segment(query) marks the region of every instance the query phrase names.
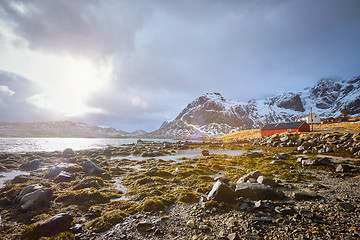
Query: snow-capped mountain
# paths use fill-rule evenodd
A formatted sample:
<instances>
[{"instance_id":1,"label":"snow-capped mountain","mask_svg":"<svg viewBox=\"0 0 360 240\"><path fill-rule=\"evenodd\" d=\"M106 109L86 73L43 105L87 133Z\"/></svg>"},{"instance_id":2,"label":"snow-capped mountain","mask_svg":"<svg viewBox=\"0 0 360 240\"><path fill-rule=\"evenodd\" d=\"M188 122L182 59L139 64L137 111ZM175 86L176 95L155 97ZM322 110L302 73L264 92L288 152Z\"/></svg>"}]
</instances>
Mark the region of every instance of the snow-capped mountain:
<instances>
[{"instance_id":1,"label":"snow-capped mountain","mask_svg":"<svg viewBox=\"0 0 360 240\"><path fill-rule=\"evenodd\" d=\"M117 130L113 128L101 127L95 126L91 126L84 123L78 123L70 121L54 121L52 122L21 123L5 122L0 122L0 137L135 137L146 134L146 132L141 130L136 131L132 133Z\"/></svg>"},{"instance_id":2,"label":"snow-capped mountain","mask_svg":"<svg viewBox=\"0 0 360 240\"><path fill-rule=\"evenodd\" d=\"M356 115L360 113L360 75L350 80L332 79L321 79L314 87L305 89L298 92L288 92L269 98L262 100L251 100L246 103L234 100L225 99L220 93L208 93L201 96L192 102L171 122L165 122L160 129L149 134L148 137L191 139L210 136L215 136L245 129L258 128L268 123L285 122L293 121L300 116L307 114L311 106L314 112L325 118L339 116L346 105L349 115Z\"/></svg>"}]
</instances>

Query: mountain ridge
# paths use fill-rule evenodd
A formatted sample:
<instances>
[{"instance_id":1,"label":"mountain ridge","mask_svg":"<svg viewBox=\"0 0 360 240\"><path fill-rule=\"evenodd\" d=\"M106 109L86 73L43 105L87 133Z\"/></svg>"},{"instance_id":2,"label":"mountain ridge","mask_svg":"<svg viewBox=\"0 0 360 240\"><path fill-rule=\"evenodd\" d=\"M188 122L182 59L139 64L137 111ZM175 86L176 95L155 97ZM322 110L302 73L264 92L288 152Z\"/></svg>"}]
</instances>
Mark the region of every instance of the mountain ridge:
<instances>
[{"instance_id":1,"label":"mountain ridge","mask_svg":"<svg viewBox=\"0 0 360 240\"><path fill-rule=\"evenodd\" d=\"M253 99L245 102L225 98L219 93L207 93L197 98L186 106L174 120L163 125L157 130L146 135L147 137L156 138L178 138L191 139L205 137L212 137L237 131L246 129L259 128L268 123L285 122L295 121L298 117L306 114L311 106L313 111L324 118L339 116L346 105L349 115L355 115L360 113L360 75L349 80L335 78L324 78L319 80L313 87L309 87L297 92L289 91L275 96L260 100Z\"/></svg>"},{"instance_id":2,"label":"mountain ridge","mask_svg":"<svg viewBox=\"0 0 360 240\"><path fill-rule=\"evenodd\" d=\"M23 122L0 122L0 137L75 137L98 138L136 138L144 135L148 133L140 129L131 133L130 133L113 128L109 127L103 127L93 126L83 123L66 120L66 121L33 122L29 123Z\"/></svg>"}]
</instances>

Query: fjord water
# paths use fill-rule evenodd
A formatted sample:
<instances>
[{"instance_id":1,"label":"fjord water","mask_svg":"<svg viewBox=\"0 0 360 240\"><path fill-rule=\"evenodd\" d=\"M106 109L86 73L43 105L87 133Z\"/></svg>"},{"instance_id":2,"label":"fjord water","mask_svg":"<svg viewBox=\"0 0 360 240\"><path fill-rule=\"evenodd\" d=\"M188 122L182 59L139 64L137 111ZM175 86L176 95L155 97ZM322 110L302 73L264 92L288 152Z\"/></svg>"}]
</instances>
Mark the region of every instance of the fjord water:
<instances>
[{"instance_id":1,"label":"fjord water","mask_svg":"<svg viewBox=\"0 0 360 240\"><path fill-rule=\"evenodd\" d=\"M0 138L0 152L7 153L19 153L30 152L45 151L49 152L54 151L62 151L67 148L71 148L74 150L83 150L99 148L104 148L108 146L117 146L123 144L129 144L134 143L139 139L129 138ZM146 139L146 141L169 142L175 142L179 140L165 139Z\"/></svg>"}]
</instances>

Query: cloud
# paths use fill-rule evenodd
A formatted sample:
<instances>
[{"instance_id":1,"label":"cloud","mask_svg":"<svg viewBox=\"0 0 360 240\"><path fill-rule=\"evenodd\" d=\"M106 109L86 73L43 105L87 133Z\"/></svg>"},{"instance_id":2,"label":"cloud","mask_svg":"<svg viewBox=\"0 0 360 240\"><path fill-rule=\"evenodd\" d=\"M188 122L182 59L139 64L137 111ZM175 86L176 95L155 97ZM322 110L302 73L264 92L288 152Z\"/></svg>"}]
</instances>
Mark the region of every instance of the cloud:
<instances>
[{"instance_id":1,"label":"cloud","mask_svg":"<svg viewBox=\"0 0 360 240\"><path fill-rule=\"evenodd\" d=\"M95 92L86 99L85 105L92 109L102 109L102 112L92 112L77 119L101 125L109 125L126 130L135 130L146 126L146 130L154 130L164 121L174 117L191 101L205 92L220 92L226 97L246 101L252 98L260 99L286 91L294 91L311 86L320 78L337 76L348 78L359 74L360 52L358 45L360 41L360 17L358 13L360 2L356 0L342 1L335 0L321 1L300 0L248 1L218 1L214 0L184 1L172 1L158 0L142 1L116 0L102 1L93 0L33 1L20 0L16 1L0 1L0 19L11 31L12 37L3 33L0 40L11 39L13 46L24 48L47 54L79 56L90 59L95 64L110 60L113 70L111 78L103 92Z\"/></svg>"},{"instance_id":2,"label":"cloud","mask_svg":"<svg viewBox=\"0 0 360 240\"><path fill-rule=\"evenodd\" d=\"M4 85L0 85L0 97L3 96L3 97L7 96L11 96L15 94L15 92L9 89L9 87Z\"/></svg>"}]
</instances>

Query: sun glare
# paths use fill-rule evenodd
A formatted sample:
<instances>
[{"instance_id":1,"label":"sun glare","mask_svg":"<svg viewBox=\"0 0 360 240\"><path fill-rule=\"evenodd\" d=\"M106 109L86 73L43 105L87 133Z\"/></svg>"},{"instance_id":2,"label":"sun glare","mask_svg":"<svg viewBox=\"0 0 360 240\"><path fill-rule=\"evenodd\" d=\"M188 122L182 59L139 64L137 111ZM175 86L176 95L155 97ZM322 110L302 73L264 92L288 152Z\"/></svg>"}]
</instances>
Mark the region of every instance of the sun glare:
<instances>
[{"instance_id":1,"label":"sun glare","mask_svg":"<svg viewBox=\"0 0 360 240\"><path fill-rule=\"evenodd\" d=\"M61 113L67 116L76 116L88 113L102 112L102 109L90 107L86 105L86 101L95 93L103 90L111 76L112 68L110 63L96 65L96 64L91 61L83 58L74 58L69 56L60 60L59 64L57 65L60 71L53 72L48 75L54 78L49 80L49 81L42 84L45 93L38 94L28 99L28 102L39 107ZM53 76L54 73L58 74L57 76Z\"/></svg>"},{"instance_id":2,"label":"sun glare","mask_svg":"<svg viewBox=\"0 0 360 240\"><path fill-rule=\"evenodd\" d=\"M79 116L88 113L102 112L103 110L98 108L89 106L87 102L93 95L104 90L112 76L112 62L110 58L108 61L95 61L91 59L83 57L69 55L60 55L36 53L26 49L8 48L4 53L0 59L3 59L0 64L0 68L11 72L16 72L37 83L40 88L37 94L30 97L26 100L28 103L43 109L50 110L55 113L63 115L67 117L72 116Z\"/></svg>"}]
</instances>

